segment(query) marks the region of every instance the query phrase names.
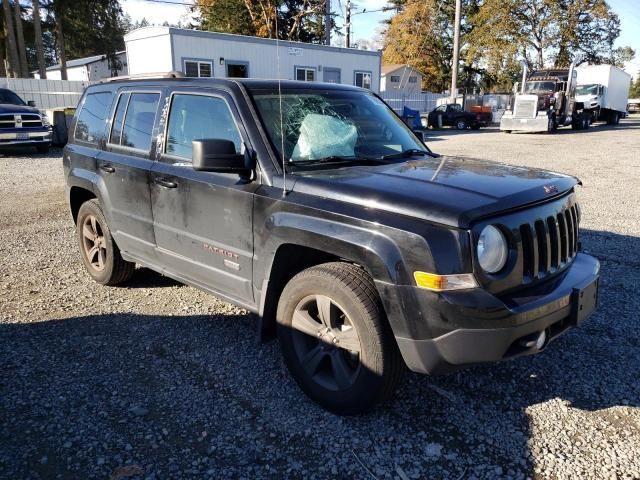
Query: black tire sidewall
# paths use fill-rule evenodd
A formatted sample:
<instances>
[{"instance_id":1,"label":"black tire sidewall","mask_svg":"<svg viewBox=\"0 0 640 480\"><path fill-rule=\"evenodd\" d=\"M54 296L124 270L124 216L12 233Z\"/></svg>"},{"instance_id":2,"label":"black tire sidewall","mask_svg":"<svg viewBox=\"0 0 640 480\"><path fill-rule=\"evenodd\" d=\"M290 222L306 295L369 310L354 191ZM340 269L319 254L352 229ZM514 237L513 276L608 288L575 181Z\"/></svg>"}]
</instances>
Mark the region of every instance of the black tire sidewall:
<instances>
[{"instance_id":1,"label":"black tire sidewall","mask_svg":"<svg viewBox=\"0 0 640 480\"><path fill-rule=\"evenodd\" d=\"M114 268L114 243L104 215L97 201L91 200L84 203L80 208L78 214L76 228L76 234L81 257L86 270L93 279L98 283L107 285L112 277ZM95 270L91 265L84 251L82 227L85 219L90 215L94 215L99 223L105 239L106 252L105 267L102 271Z\"/></svg>"},{"instance_id":2,"label":"black tire sidewall","mask_svg":"<svg viewBox=\"0 0 640 480\"><path fill-rule=\"evenodd\" d=\"M340 414L352 414L367 410L377 402L379 396L375 394L383 388L383 345L372 323L383 319L373 318L348 285L334 277L314 271L313 275L306 272L293 278L284 290L279 303L277 316L279 340L285 362L295 381L308 396L328 410ZM334 391L324 388L307 375L302 366L294 347L291 323L295 308L302 299L313 294L320 294L328 296L343 309L355 326L361 344L360 367L353 385L346 390Z\"/></svg>"}]
</instances>

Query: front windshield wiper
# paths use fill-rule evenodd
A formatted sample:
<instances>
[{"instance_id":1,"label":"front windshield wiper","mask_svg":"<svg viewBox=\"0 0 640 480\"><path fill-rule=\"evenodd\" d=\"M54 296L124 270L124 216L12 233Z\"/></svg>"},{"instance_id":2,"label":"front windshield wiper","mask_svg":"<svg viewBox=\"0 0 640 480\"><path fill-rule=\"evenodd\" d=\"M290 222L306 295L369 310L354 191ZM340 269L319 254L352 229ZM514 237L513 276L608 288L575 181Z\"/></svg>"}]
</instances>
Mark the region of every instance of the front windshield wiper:
<instances>
[{"instance_id":1,"label":"front windshield wiper","mask_svg":"<svg viewBox=\"0 0 640 480\"><path fill-rule=\"evenodd\" d=\"M288 162L288 166L292 167L324 164L347 163L351 164L362 163L380 162L386 159L381 158L376 158L357 156L343 156L335 155L315 159L301 160L296 160Z\"/></svg>"},{"instance_id":2,"label":"front windshield wiper","mask_svg":"<svg viewBox=\"0 0 640 480\"><path fill-rule=\"evenodd\" d=\"M408 149L401 152L390 154L384 155L379 159L383 160L401 158L407 158L411 157L415 155L424 155L433 157L437 158L439 155L430 151L418 149L412 148L414 149Z\"/></svg>"}]
</instances>

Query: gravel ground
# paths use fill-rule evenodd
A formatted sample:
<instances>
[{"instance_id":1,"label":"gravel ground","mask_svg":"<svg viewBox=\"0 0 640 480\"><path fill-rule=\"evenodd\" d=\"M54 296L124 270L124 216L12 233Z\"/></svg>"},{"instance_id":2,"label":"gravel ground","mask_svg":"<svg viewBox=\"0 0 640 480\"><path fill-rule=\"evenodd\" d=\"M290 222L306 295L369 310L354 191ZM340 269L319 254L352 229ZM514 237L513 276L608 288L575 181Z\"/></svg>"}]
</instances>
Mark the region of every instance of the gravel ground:
<instances>
[{"instance_id":1,"label":"gravel ground","mask_svg":"<svg viewBox=\"0 0 640 480\"><path fill-rule=\"evenodd\" d=\"M435 151L549 168L579 176L585 184L580 193L583 210L582 244L602 261L601 309L584 326L565 335L538 356L474 368L434 379L412 373L394 399L366 417L340 418L321 410L300 392L284 369L276 343L256 345L254 318L242 310L146 270L139 270L128 288L106 288L93 283L82 269L64 199L60 151L45 156L18 152L0 159L0 476L4 478L373 478L422 479L539 478L640 478L640 299L636 291L640 283L640 117L624 120L618 128L595 127L586 132L561 131L554 135L506 135L490 129L460 134L452 131L430 132L430 144Z\"/></svg>"}]
</instances>

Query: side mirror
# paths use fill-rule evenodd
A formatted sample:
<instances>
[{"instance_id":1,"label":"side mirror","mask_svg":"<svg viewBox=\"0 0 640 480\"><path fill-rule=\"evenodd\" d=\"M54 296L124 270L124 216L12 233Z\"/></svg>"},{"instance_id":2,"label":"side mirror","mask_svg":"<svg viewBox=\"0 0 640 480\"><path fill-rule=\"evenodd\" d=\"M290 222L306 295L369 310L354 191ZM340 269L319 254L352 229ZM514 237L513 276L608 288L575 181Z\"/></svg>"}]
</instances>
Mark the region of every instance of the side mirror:
<instances>
[{"instance_id":1,"label":"side mirror","mask_svg":"<svg viewBox=\"0 0 640 480\"><path fill-rule=\"evenodd\" d=\"M35 107L36 105L35 101L31 100L30 99L27 103L27 105L31 107Z\"/></svg>"},{"instance_id":2,"label":"side mirror","mask_svg":"<svg viewBox=\"0 0 640 480\"><path fill-rule=\"evenodd\" d=\"M236 153L235 145L232 141L221 139L203 139L192 141L192 164L194 170L224 173L236 173L242 175L248 175L255 167L255 162L247 160L247 155Z\"/></svg>"}]
</instances>

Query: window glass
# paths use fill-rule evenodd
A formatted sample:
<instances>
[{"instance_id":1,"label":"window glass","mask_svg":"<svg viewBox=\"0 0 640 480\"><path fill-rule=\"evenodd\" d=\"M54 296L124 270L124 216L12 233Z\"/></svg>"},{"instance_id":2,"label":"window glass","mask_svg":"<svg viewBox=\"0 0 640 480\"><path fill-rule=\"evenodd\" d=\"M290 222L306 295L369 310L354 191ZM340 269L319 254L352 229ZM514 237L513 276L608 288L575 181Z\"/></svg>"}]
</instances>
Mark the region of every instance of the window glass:
<instances>
[{"instance_id":1,"label":"window glass","mask_svg":"<svg viewBox=\"0 0 640 480\"><path fill-rule=\"evenodd\" d=\"M296 68L296 80L301 81L308 81L310 82L315 80L315 70L311 68Z\"/></svg>"},{"instance_id":2,"label":"window glass","mask_svg":"<svg viewBox=\"0 0 640 480\"><path fill-rule=\"evenodd\" d=\"M408 149L417 149L424 148L403 121L399 119L385 103L373 95L360 90L309 90L290 88L283 88L281 94L276 90L269 91L265 90L251 91L261 121L279 157L283 156L288 164L296 164L299 168L307 161L336 156L347 158L379 158L384 155L401 152Z\"/></svg>"},{"instance_id":3,"label":"window glass","mask_svg":"<svg viewBox=\"0 0 640 480\"><path fill-rule=\"evenodd\" d=\"M248 65L244 64L228 63L227 66L227 77L234 78L248 78Z\"/></svg>"},{"instance_id":4,"label":"window glass","mask_svg":"<svg viewBox=\"0 0 640 480\"><path fill-rule=\"evenodd\" d=\"M400 80L400 76L391 76L390 79L392 83L398 83Z\"/></svg>"},{"instance_id":5,"label":"window glass","mask_svg":"<svg viewBox=\"0 0 640 480\"><path fill-rule=\"evenodd\" d=\"M26 105L25 102L16 94L13 91L5 89L0 89L0 104Z\"/></svg>"},{"instance_id":6,"label":"window glass","mask_svg":"<svg viewBox=\"0 0 640 480\"><path fill-rule=\"evenodd\" d=\"M198 77L198 62L192 61L185 61L185 76L190 77Z\"/></svg>"},{"instance_id":7,"label":"window glass","mask_svg":"<svg viewBox=\"0 0 640 480\"><path fill-rule=\"evenodd\" d=\"M156 113L160 95L157 93L132 93L126 113L122 135L121 145L142 150L149 151L151 144L152 132Z\"/></svg>"},{"instance_id":8,"label":"window glass","mask_svg":"<svg viewBox=\"0 0 640 480\"><path fill-rule=\"evenodd\" d=\"M364 88L371 89L371 73L369 72L355 72L355 84L356 86Z\"/></svg>"},{"instance_id":9,"label":"window glass","mask_svg":"<svg viewBox=\"0 0 640 480\"><path fill-rule=\"evenodd\" d=\"M118 104L113 122L109 143L116 144L120 144L122 129L123 120L126 109L130 95L129 92L121 95L119 99Z\"/></svg>"},{"instance_id":10,"label":"window glass","mask_svg":"<svg viewBox=\"0 0 640 480\"><path fill-rule=\"evenodd\" d=\"M206 62L200 62L199 65L199 76L208 78L212 77L212 67L210 63Z\"/></svg>"},{"instance_id":11,"label":"window glass","mask_svg":"<svg viewBox=\"0 0 640 480\"><path fill-rule=\"evenodd\" d=\"M89 93L84 102L82 109L79 114L75 131L75 138L85 142L97 144L104 131L106 115L111 102L112 94L109 92Z\"/></svg>"},{"instance_id":12,"label":"window glass","mask_svg":"<svg viewBox=\"0 0 640 480\"><path fill-rule=\"evenodd\" d=\"M417 78L416 76L413 76L409 77L409 83L417 83Z\"/></svg>"},{"instance_id":13,"label":"window glass","mask_svg":"<svg viewBox=\"0 0 640 480\"><path fill-rule=\"evenodd\" d=\"M168 121L166 147L166 153L190 159L192 155L192 141L200 139L223 139L232 141L235 145L237 153L241 153L242 142L234 120L227 104L223 99L216 97L182 94L175 94L173 98Z\"/></svg>"}]
</instances>

